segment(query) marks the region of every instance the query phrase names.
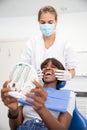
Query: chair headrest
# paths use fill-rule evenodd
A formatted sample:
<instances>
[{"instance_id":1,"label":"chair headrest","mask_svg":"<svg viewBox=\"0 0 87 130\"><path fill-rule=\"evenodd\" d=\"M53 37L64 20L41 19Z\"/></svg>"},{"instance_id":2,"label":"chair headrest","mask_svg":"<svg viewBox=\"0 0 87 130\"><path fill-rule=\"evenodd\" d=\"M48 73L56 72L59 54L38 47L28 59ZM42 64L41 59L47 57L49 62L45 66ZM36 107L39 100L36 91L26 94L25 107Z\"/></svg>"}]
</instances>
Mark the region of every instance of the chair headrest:
<instances>
[{"instance_id":1,"label":"chair headrest","mask_svg":"<svg viewBox=\"0 0 87 130\"><path fill-rule=\"evenodd\" d=\"M57 84L56 89L58 89L62 88L66 85L66 81L62 81L61 83Z\"/></svg>"}]
</instances>

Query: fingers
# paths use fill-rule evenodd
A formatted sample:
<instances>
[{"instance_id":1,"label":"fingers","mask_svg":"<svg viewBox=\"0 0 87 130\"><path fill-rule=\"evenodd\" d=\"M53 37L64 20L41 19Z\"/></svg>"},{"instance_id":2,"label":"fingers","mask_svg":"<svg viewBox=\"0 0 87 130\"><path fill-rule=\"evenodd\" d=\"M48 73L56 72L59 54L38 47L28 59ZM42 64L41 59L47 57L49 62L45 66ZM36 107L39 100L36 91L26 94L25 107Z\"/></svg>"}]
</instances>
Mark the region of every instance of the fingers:
<instances>
[{"instance_id":1,"label":"fingers","mask_svg":"<svg viewBox=\"0 0 87 130\"><path fill-rule=\"evenodd\" d=\"M1 90L1 98L3 102L7 107L9 103L10 105L10 103L15 101L12 97L8 95L8 92L11 91L15 91L15 88L12 88L7 85L12 81L10 80L6 81L3 85L3 86Z\"/></svg>"},{"instance_id":2,"label":"fingers","mask_svg":"<svg viewBox=\"0 0 87 130\"><path fill-rule=\"evenodd\" d=\"M30 103L31 105L32 103L32 107L36 110L39 110L40 109L44 106L45 102L42 97L32 94L27 94L25 95L29 98L26 98L26 101Z\"/></svg>"},{"instance_id":3,"label":"fingers","mask_svg":"<svg viewBox=\"0 0 87 130\"><path fill-rule=\"evenodd\" d=\"M42 70L37 70L37 74L39 79L43 79L43 74Z\"/></svg>"},{"instance_id":4,"label":"fingers","mask_svg":"<svg viewBox=\"0 0 87 130\"><path fill-rule=\"evenodd\" d=\"M65 81L66 80L64 76L63 75L59 75L55 74L55 76L57 79L57 80L61 81Z\"/></svg>"},{"instance_id":5,"label":"fingers","mask_svg":"<svg viewBox=\"0 0 87 130\"><path fill-rule=\"evenodd\" d=\"M8 80L3 84L3 88L7 88L9 83L12 81L10 80Z\"/></svg>"},{"instance_id":6,"label":"fingers","mask_svg":"<svg viewBox=\"0 0 87 130\"><path fill-rule=\"evenodd\" d=\"M2 97L8 96L8 92L11 91L15 91L15 88L11 88L7 85L11 82L9 81L7 81L3 84L3 88L1 90L1 98L4 98Z\"/></svg>"},{"instance_id":7,"label":"fingers","mask_svg":"<svg viewBox=\"0 0 87 130\"><path fill-rule=\"evenodd\" d=\"M37 102L40 104L41 102L43 105L44 100L43 99L40 95L38 96L34 94L30 94L28 93L25 95L29 98L24 99L30 102L30 104L31 102L33 106L34 104L32 103Z\"/></svg>"},{"instance_id":8,"label":"fingers","mask_svg":"<svg viewBox=\"0 0 87 130\"><path fill-rule=\"evenodd\" d=\"M37 74L42 74L42 70L38 69L37 72Z\"/></svg>"},{"instance_id":9,"label":"fingers","mask_svg":"<svg viewBox=\"0 0 87 130\"><path fill-rule=\"evenodd\" d=\"M9 96L10 97L3 97L3 103L7 106L13 103L17 102L17 99L13 98Z\"/></svg>"},{"instance_id":10,"label":"fingers","mask_svg":"<svg viewBox=\"0 0 87 130\"><path fill-rule=\"evenodd\" d=\"M40 84L40 83L35 80L31 82L37 87L35 88L43 88Z\"/></svg>"},{"instance_id":11,"label":"fingers","mask_svg":"<svg viewBox=\"0 0 87 130\"><path fill-rule=\"evenodd\" d=\"M60 75L58 76L63 75L64 75L65 71L66 70L56 70L55 75Z\"/></svg>"},{"instance_id":12,"label":"fingers","mask_svg":"<svg viewBox=\"0 0 87 130\"><path fill-rule=\"evenodd\" d=\"M47 98L47 94L48 95L44 88L36 81L33 81L33 83L34 83L36 87L32 89L31 89L30 93L28 93L25 95L29 98L24 99L28 102L30 103L34 106L34 110L36 108L42 108L40 107L44 106L45 102Z\"/></svg>"},{"instance_id":13,"label":"fingers","mask_svg":"<svg viewBox=\"0 0 87 130\"><path fill-rule=\"evenodd\" d=\"M60 73L64 73L66 71L64 70L57 69L56 72Z\"/></svg>"},{"instance_id":14,"label":"fingers","mask_svg":"<svg viewBox=\"0 0 87 130\"><path fill-rule=\"evenodd\" d=\"M56 70L55 74L55 78L56 76L57 80L64 81L66 80L66 81L71 79L72 77L71 73L67 70Z\"/></svg>"},{"instance_id":15,"label":"fingers","mask_svg":"<svg viewBox=\"0 0 87 130\"><path fill-rule=\"evenodd\" d=\"M3 102L6 106L9 106L14 103L18 101L14 98L8 95L8 93L2 93L1 98Z\"/></svg>"},{"instance_id":16,"label":"fingers","mask_svg":"<svg viewBox=\"0 0 87 130\"><path fill-rule=\"evenodd\" d=\"M62 81L66 80L65 79L64 74L65 76L65 70L56 70L55 74L55 78L56 76L57 80Z\"/></svg>"},{"instance_id":17,"label":"fingers","mask_svg":"<svg viewBox=\"0 0 87 130\"><path fill-rule=\"evenodd\" d=\"M33 92L38 96L42 96L46 101L47 93L43 87L36 81L33 82L36 87L37 88L31 89L31 92Z\"/></svg>"}]
</instances>

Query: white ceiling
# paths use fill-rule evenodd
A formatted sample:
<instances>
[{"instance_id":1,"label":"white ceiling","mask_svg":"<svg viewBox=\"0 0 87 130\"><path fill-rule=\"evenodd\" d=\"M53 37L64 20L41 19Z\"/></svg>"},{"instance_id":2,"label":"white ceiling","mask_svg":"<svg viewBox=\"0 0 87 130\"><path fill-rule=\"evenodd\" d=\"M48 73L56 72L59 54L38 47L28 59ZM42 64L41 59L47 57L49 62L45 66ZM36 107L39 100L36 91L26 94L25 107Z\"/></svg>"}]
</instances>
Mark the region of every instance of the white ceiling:
<instances>
[{"instance_id":1,"label":"white ceiling","mask_svg":"<svg viewBox=\"0 0 87 130\"><path fill-rule=\"evenodd\" d=\"M87 12L87 0L0 0L0 17L11 17L24 16L37 15L38 11L42 6L47 5L51 5L55 7L59 13L67 13L82 12Z\"/></svg>"}]
</instances>

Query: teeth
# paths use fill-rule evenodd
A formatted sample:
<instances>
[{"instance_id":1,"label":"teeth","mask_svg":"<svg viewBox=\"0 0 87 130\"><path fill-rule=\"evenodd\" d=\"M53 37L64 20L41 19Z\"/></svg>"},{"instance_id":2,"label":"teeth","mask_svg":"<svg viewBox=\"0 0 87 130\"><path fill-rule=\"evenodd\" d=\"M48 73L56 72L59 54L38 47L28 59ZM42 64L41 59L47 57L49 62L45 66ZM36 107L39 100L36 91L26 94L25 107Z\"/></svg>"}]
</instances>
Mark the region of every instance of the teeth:
<instances>
[{"instance_id":1,"label":"teeth","mask_svg":"<svg viewBox=\"0 0 87 130\"><path fill-rule=\"evenodd\" d=\"M44 74L48 75L46 74L50 74L51 76L52 72L47 72Z\"/></svg>"}]
</instances>

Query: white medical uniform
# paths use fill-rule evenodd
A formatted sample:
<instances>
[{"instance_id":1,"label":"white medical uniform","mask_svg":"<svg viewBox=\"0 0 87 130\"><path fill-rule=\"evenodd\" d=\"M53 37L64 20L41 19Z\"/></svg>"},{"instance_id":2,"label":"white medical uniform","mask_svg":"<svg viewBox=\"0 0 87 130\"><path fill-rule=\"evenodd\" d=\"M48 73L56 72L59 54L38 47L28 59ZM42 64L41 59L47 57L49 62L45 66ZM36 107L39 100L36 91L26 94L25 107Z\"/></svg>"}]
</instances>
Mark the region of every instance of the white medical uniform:
<instances>
[{"instance_id":1,"label":"white medical uniform","mask_svg":"<svg viewBox=\"0 0 87 130\"><path fill-rule=\"evenodd\" d=\"M70 69L78 67L77 66L77 59L76 52L73 50L72 49L70 45L67 41L63 41L65 40L60 38L61 37L56 36L54 43L47 49L45 48L44 41L42 37L42 34L41 36L30 39L28 41L25 48L24 48L23 52L21 56L21 61L24 62L31 64L34 68L35 67L36 70L41 68L40 67L40 66L43 61L47 58L55 58L61 62L64 66L66 69Z\"/></svg>"}]
</instances>

